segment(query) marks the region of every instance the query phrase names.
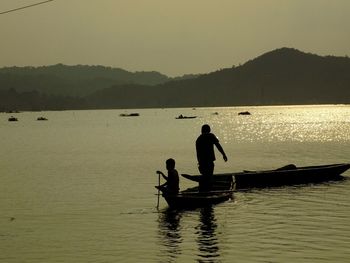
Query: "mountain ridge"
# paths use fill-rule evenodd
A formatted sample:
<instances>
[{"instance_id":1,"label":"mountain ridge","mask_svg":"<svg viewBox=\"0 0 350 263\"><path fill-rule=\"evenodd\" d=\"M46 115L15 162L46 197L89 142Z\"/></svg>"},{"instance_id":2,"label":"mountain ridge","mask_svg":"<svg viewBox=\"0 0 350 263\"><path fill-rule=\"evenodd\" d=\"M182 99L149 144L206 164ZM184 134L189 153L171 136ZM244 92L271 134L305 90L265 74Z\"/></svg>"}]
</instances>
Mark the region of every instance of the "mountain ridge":
<instances>
[{"instance_id":1,"label":"mountain ridge","mask_svg":"<svg viewBox=\"0 0 350 263\"><path fill-rule=\"evenodd\" d=\"M166 107L221 106L264 105L301 104L350 103L350 59L346 57L325 56L325 57L303 52L292 48L281 48L266 53L237 67L223 69L210 73L201 75L194 79L168 82L152 87L148 89L150 95L142 94L144 107ZM123 95L119 92L121 87L115 86L108 89L109 101L113 98L115 103L111 103L108 107L115 107L121 103L125 108L125 100L130 100L135 96L123 88ZM100 91L100 102L103 101L103 91ZM93 105L100 108L102 105L97 102ZM138 106L130 102L132 107ZM114 95L111 89L115 89Z\"/></svg>"},{"instance_id":2,"label":"mountain ridge","mask_svg":"<svg viewBox=\"0 0 350 263\"><path fill-rule=\"evenodd\" d=\"M116 108L133 108L196 107L226 106L261 105L307 104L345 104L350 103L350 61L349 57L322 56L303 52L293 48L284 47L263 54L236 67L222 69L188 79L174 79L154 85L136 84L132 83L114 84L102 89L97 90L79 99L75 107L93 109ZM68 108L74 108L71 103Z\"/></svg>"},{"instance_id":3,"label":"mountain ridge","mask_svg":"<svg viewBox=\"0 0 350 263\"><path fill-rule=\"evenodd\" d=\"M20 67L6 67L0 68L0 90L13 88L20 92L32 91L35 90L47 95L77 96L82 97L90 94L98 90L109 87L113 85L131 84L154 85L160 84L169 81L173 79L161 73L154 71L142 71L130 72L120 68L115 68L98 65L75 65L73 66L61 64L35 67L30 66ZM174 79L188 79L197 75L185 75Z\"/></svg>"}]
</instances>

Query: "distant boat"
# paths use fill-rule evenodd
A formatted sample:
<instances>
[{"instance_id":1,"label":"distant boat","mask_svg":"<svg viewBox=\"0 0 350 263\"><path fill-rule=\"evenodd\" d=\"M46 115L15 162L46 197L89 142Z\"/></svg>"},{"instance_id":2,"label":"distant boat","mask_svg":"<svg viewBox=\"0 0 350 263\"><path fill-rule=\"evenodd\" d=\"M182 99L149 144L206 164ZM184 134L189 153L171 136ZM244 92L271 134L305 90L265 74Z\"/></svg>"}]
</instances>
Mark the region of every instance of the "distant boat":
<instances>
[{"instance_id":1,"label":"distant boat","mask_svg":"<svg viewBox=\"0 0 350 263\"><path fill-rule=\"evenodd\" d=\"M44 117L38 117L37 120L40 121L47 121L48 119Z\"/></svg>"},{"instance_id":2,"label":"distant boat","mask_svg":"<svg viewBox=\"0 0 350 263\"><path fill-rule=\"evenodd\" d=\"M140 114L138 113L131 113L129 114L120 114L121 117L131 117L140 116Z\"/></svg>"},{"instance_id":3,"label":"distant boat","mask_svg":"<svg viewBox=\"0 0 350 263\"><path fill-rule=\"evenodd\" d=\"M242 111L244 112L239 112L238 115L250 115L252 114L248 111Z\"/></svg>"},{"instance_id":4,"label":"distant boat","mask_svg":"<svg viewBox=\"0 0 350 263\"><path fill-rule=\"evenodd\" d=\"M176 116L176 119L193 119L197 117L198 116L185 116L181 114L181 116L180 114L177 118Z\"/></svg>"},{"instance_id":5,"label":"distant boat","mask_svg":"<svg viewBox=\"0 0 350 263\"><path fill-rule=\"evenodd\" d=\"M8 117L8 121L13 122L14 121L18 121L18 119L12 116L9 118Z\"/></svg>"}]
</instances>

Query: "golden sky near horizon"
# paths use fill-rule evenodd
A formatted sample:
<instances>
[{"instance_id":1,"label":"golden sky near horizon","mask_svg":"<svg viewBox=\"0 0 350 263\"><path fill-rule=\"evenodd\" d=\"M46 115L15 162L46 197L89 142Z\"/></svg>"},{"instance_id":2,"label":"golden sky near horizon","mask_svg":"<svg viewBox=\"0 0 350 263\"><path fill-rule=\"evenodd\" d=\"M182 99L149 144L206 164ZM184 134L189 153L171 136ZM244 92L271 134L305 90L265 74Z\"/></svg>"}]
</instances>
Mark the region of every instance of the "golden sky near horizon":
<instances>
[{"instance_id":1,"label":"golden sky near horizon","mask_svg":"<svg viewBox=\"0 0 350 263\"><path fill-rule=\"evenodd\" d=\"M149 71L154 70L170 76L175 76L194 73L205 73L243 63L264 53L282 47L290 47L321 55L332 55L341 56L350 55L350 0L169 0L55 0L48 3L17 11L0 15L1 46L0 51L0 67L30 65L34 66L49 65L60 63L71 65L81 64L88 65L101 65L122 68L131 71ZM0 0L0 12L40 2L40 0Z\"/></svg>"}]
</instances>

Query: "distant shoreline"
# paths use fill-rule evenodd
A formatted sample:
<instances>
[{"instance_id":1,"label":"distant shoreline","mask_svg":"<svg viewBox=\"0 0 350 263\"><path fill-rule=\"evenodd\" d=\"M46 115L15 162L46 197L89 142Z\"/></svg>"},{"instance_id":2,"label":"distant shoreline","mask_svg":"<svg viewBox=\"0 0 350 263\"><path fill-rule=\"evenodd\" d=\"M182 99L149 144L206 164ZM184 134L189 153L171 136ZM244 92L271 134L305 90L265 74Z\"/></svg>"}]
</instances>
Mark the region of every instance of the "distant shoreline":
<instances>
[{"instance_id":1,"label":"distant shoreline","mask_svg":"<svg viewBox=\"0 0 350 263\"><path fill-rule=\"evenodd\" d=\"M275 107L306 107L304 108L311 107L315 107L320 106L324 107L341 106L350 106L350 102L349 104L297 104L275 105L254 105L220 106L209 106L211 107L203 106L204 107L200 106L194 108L192 107L172 107L156 108L158 107L150 108L100 108L92 109L94 108L80 109L74 109L46 110L31 110L9 111L0 111L0 113L7 114L19 114L25 112L49 112L72 111L81 111L102 110L100 111L107 110L118 110L122 111L141 110L150 110L155 109L159 110L174 109L187 109L195 111L196 109L215 108L219 109L222 108L228 108L247 109L264 107L268 108Z\"/></svg>"}]
</instances>

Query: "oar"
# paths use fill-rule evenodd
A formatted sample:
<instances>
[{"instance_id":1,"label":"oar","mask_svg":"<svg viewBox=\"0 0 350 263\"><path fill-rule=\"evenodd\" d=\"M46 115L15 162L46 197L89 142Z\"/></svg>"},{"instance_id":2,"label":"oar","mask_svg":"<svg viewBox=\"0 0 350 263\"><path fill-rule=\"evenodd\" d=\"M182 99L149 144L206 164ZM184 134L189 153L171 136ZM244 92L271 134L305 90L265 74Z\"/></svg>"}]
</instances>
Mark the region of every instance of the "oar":
<instances>
[{"instance_id":1,"label":"oar","mask_svg":"<svg viewBox=\"0 0 350 263\"><path fill-rule=\"evenodd\" d=\"M160 189L160 173L156 172L158 173L158 194L157 205L157 209L159 209L159 203Z\"/></svg>"}]
</instances>

